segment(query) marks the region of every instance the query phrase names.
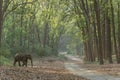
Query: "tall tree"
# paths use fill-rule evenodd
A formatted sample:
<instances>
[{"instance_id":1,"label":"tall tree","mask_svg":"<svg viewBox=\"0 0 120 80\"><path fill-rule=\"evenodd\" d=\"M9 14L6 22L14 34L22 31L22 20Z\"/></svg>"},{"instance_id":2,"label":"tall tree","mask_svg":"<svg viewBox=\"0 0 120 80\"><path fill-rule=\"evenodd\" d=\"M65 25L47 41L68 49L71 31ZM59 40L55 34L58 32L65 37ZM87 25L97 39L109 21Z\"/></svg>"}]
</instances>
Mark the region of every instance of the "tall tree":
<instances>
[{"instance_id":1,"label":"tall tree","mask_svg":"<svg viewBox=\"0 0 120 80\"><path fill-rule=\"evenodd\" d=\"M3 4L3 0L0 0L0 48L1 46L2 34L2 27L3 25L2 26L3 22L3 6L2 8Z\"/></svg>"},{"instance_id":2,"label":"tall tree","mask_svg":"<svg viewBox=\"0 0 120 80\"><path fill-rule=\"evenodd\" d=\"M98 34L98 46L99 50L98 48L98 53L100 61L100 64L104 64L103 58L102 47L102 42L101 31L100 18L100 6L98 1L96 0L94 0L94 7L96 15L97 24Z\"/></svg>"},{"instance_id":3,"label":"tall tree","mask_svg":"<svg viewBox=\"0 0 120 80\"><path fill-rule=\"evenodd\" d=\"M114 47L114 50L116 55L117 63L120 63L118 59L118 53L117 48L116 35L115 23L114 16L115 18L114 13L114 9L112 0L110 0L111 9L112 19L112 29L113 39L114 43L113 41L114 45L113 43Z\"/></svg>"}]
</instances>

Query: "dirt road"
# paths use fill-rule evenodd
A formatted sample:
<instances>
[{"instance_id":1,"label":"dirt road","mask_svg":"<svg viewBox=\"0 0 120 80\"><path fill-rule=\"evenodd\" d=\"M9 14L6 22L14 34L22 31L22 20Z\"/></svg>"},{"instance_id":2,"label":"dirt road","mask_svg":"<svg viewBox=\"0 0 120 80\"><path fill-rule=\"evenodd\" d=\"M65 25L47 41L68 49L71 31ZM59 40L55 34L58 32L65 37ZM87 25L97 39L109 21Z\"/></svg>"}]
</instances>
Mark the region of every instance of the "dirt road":
<instances>
[{"instance_id":1,"label":"dirt road","mask_svg":"<svg viewBox=\"0 0 120 80\"><path fill-rule=\"evenodd\" d=\"M77 64L78 63L80 63L81 62L82 64L82 60L76 56L66 55L65 56L70 60L64 64L66 68L67 69L73 73L73 74L84 77L85 78L92 80L120 80L120 77L116 77L105 74L100 73L94 70L89 70L85 68L84 68Z\"/></svg>"}]
</instances>

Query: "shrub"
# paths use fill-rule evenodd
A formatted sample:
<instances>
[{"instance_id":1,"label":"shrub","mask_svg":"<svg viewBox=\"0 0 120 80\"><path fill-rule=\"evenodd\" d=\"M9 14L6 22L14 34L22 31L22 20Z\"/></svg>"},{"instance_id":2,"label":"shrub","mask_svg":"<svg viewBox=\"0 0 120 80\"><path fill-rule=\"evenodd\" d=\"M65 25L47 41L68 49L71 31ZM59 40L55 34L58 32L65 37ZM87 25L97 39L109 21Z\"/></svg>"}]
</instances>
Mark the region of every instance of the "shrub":
<instances>
[{"instance_id":1,"label":"shrub","mask_svg":"<svg viewBox=\"0 0 120 80\"><path fill-rule=\"evenodd\" d=\"M73 50L68 50L67 54L74 54L77 53Z\"/></svg>"},{"instance_id":2,"label":"shrub","mask_svg":"<svg viewBox=\"0 0 120 80\"><path fill-rule=\"evenodd\" d=\"M52 51L50 47L45 47L47 48L39 47L41 48L36 48L34 52L41 57L45 56L49 56L52 55Z\"/></svg>"},{"instance_id":3,"label":"shrub","mask_svg":"<svg viewBox=\"0 0 120 80\"><path fill-rule=\"evenodd\" d=\"M9 49L1 48L0 49L0 55L4 56L5 57L9 57L10 55L11 54Z\"/></svg>"},{"instance_id":4,"label":"shrub","mask_svg":"<svg viewBox=\"0 0 120 80\"><path fill-rule=\"evenodd\" d=\"M1 48L0 49L0 65L5 65L3 64L8 65L12 64L9 62L12 60L9 60L11 56L10 50L9 49Z\"/></svg>"},{"instance_id":5,"label":"shrub","mask_svg":"<svg viewBox=\"0 0 120 80\"><path fill-rule=\"evenodd\" d=\"M11 60L8 59L10 58L7 58L1 55L0 58L0 65L12 65Z\"/></svg>"}]
</instances>

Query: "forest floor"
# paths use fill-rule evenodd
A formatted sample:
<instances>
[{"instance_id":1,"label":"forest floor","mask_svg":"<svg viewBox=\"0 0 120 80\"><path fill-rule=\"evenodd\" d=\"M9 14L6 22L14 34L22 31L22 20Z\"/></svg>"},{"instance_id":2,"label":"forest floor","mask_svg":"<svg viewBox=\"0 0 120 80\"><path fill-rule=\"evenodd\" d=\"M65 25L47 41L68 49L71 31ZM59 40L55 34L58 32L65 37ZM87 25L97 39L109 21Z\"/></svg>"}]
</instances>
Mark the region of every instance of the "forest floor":
<instances>
[{"instance_id":1,"label":"forest floor","mask_svg":"<svg viewBox=\"0 0 120 80\"><path fill-rule=\"evenodd\" d=\"M104 65L92 64L84 64L82 60L77 56L71 55L65 55L67 59L68 60L63 60L53 57L48 57L42 58L38 60L39 59L34 59L34 65L33 67L27 66L29 67L24 67L2 66L0 68L0 80L120 80L120 65L116 64L108 64Z\"/></svg>"},{"instance_id":2,"label":"forest floor","mask_svg":"<svg viewBox=\"0 0 120 80\"><path fill-rule=\"evenodd\" d=\"M38 61L39 60L34 60L34 67L29 67L31 66L25 67L21 67L5 66L1 66L0 69L0 80L89 80L82 77L78 76L77 76L73 74L69 71L65 69L64 65L64 61L59 60L59 59L53 57L51 58L46 57L48 58L42 58Z\"/></svg>"},{"instance_id":3,"label":"forest floor","mask_svg":"<svg viewBox=\"0 0 120 80\"><path fill-rule=\"evenodd\" d=\"M92 64L84 64L82 60L77 56L65 55L68 59L67 61L69 61L65 63L66 69L67 69L76 75L78 75L86 78L92 80L120 80L120 65L118 64L108 64L104 65Z\"/></svg>"}]
</instances>

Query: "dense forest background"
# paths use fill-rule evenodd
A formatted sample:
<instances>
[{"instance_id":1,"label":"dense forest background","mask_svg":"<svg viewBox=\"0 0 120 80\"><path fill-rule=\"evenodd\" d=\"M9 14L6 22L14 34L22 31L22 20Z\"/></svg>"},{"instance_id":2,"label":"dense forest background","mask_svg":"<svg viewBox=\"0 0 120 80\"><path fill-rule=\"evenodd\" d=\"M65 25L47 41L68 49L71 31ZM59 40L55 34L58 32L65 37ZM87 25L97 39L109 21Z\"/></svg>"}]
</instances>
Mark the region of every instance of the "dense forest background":
<instances>
[{"instance_id":1,"label":"dense forest background","mask_svg":"<svg viewBox=\"0 0 120 80\"><path fill-rule=\"evenodd\" d=\"M100 64L104 64L106 62L112 63L115 62L120 63L120 0L0 0L0 65L7 64L9 64L11 59L15 54L19 52L26 53L31 53L32 55L43 56L58 55L59 52L63 52L67 51L69 54L73 54L84 55L84 59L85 61L96 62L96 61L100 63Z\"/></svg>"}]
</instances>

